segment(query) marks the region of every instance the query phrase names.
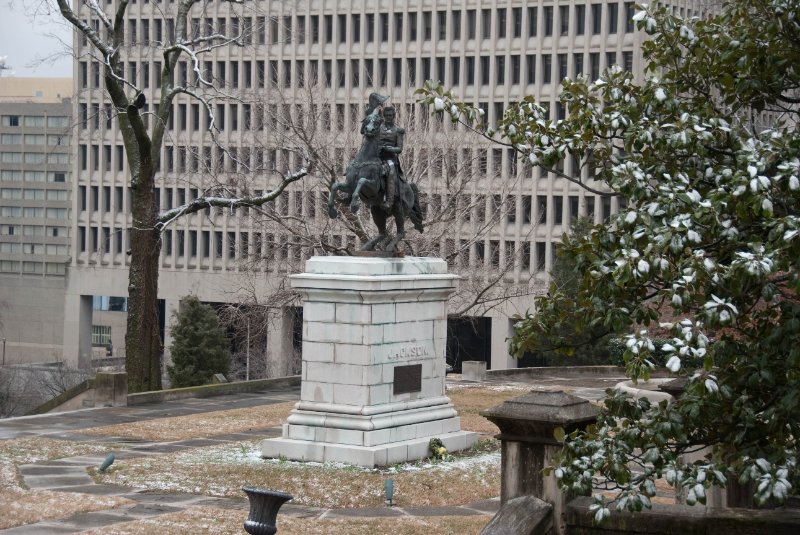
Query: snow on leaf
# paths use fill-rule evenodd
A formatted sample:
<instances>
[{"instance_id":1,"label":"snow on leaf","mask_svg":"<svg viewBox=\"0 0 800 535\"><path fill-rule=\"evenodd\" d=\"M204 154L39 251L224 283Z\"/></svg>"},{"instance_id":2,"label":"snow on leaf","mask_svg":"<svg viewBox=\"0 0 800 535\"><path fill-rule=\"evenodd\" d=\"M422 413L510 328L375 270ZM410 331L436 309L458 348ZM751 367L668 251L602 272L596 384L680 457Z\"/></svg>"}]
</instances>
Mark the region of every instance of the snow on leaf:
<instances>
[{"instance_id":1,"label":"snow on leaf","mask_svg":"<svg viewBox=\"0 0 800 535\"><path fill-rule=\"evenodd\" d=\"M715 380L709 378L705 380L704 385L707 391L712 394L718 392L719 389L717 384Z\"/></svg>"},{"instance_id":2,"label":"snow on leaf","mask_svg":"<svg viewBox=\"0 0 800 535\"><path fill-rule=\"evenodd\" d=\"M692 202L698 203L700 202L702 198L700 194L700 193L693 189L691 190L686 192L687 195Z\"/></svg>"}]
</instances>

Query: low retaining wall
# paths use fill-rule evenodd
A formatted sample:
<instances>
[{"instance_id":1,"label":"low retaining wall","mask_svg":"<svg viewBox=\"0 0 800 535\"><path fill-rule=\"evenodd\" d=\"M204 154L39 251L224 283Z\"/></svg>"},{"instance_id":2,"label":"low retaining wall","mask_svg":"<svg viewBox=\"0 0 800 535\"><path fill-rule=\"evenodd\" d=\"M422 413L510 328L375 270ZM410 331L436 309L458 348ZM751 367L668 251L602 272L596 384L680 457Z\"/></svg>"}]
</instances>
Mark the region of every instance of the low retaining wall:
<instances>
[{"instance_id":1,"label":"low retaining wall","mask_svg":"<svg viewBox=\"0 0 800 535\"><path fill-rule=\"evenodd\" d=\"M501 378L509 378L515 376L527 376L531 377L548 376L571 377L583 377L587 376L602 377L625 377L625 368L617 366L557 366L552 367L536 367L487 370L486 375L486 379Z\"/></svg>"},{"instance_id":2,"label":"low retaining wall","mask_svg":"<svg viewBox=\"0 0 800 535\"><path fill-rule=\"evenodd\" d=\"M60 409L58 412L78 409L82 407L83 399L87 398L87 392L93 397L94 383L94 379L90 378L66 390L59 395L29 411L26 415L34 415L43 414ZM72 400L72 404L68 403Z\"/></svg>"},{"instance_id":3,"label":"low retaining wall","mask_svg":"<svg viewBox=\"0 0 800 535\"><path fill-rule=\"evenodd\" d=\"M128 394L127 399L128 406L191 398L199 398L259 391L268 388L295 386L300 386L300 375L238 382L198 386Z\"/></svg>"},{"instance_id":4,"label":"low retaining wall","mask_svg":"<svg viewBox=\"0 0 800 535\"><path fill-rule=\"evenodd\" d=\"M735 509L730 508L718 509L708 509L702 506L668 505L653 504L652 509L635 514L614 512L599 525L594 522L594 514L589 512L590 498L583 497L572 500L567 506L567 534L572 535L629 535L633 533L655 535L712 535L725 534L748 535L795 535L800 532L800 510L785 507L771 510Z\"/></svg>"}]
</instances>

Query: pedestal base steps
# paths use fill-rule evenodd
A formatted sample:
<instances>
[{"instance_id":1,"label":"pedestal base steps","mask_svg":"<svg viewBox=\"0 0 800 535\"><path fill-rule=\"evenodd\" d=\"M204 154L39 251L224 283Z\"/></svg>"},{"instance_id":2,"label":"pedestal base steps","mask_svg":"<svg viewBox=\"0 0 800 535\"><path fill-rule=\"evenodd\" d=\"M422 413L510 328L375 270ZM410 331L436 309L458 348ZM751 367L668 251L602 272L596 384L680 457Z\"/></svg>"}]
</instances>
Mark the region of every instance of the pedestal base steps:
<instances>
[{"instance_id":1,"label":"pedestal base steps","mask_svg":"<svg viewBox=\"0 0 800 535\"><path fill-rule=\"evenodd\" d=\"M307 262L306 273L292 277L292 285L304 294L303 361L301 399L284 425L282 437L263 441L262 456L321 462L341 462L371 467L421 459L430 455L428 445L431 438L439 438L450 452L472 447L478 434L460 430L460 419L444 392L447 298L454 290L456 277L448 274L444 260L428 258L383 258L315 257Z\"/></svg>"},{"instance_id":2,"label":"pedestal base steps","mask_svg":"<svg viewBox=\"0 0 800 535\"><path fill-rule=\"evenodd\" d=\"M453 433L441 434L375 446L362 446L281 438L266 440L262 443L262 456L269 458L285 458L289 460L320 462L339 462L372 468L423 459L430 456L428 444L431 438L439 438L449 452L464 450L472 446L477 441L477 434L472 432L459 431Z\"/></svg>"}]
</instances>

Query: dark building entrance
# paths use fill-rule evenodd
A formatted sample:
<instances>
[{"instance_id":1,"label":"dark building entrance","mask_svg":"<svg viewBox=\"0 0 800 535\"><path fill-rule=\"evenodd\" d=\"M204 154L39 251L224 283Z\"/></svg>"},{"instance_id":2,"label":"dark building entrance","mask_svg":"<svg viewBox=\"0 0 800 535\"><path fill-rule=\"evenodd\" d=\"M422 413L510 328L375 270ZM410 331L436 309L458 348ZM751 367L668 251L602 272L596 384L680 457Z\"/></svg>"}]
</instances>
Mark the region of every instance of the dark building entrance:
<instances>
[{"instance_id":1,"label":"dark building entrance","mask_svg":"<svg viewBox=\"0 0 800 535\"><path fill-rule=\"evenodd\" d=\"M546 356L540 352L530 353L532 352L526 352L522 357L517 359L517 368L538 367L543 367L548 366L548 360Z\"/></svg>"},{"instance_id":2,"label":"dark building entrance","mask_svg":"<svg viewBox=\"0 0 800 535\"><path fill-rule=\"evenodd\" d=\"M454 367L454 373L461 373L461 363L465 361L484 361L487 365L487 369L491 369L491 318L485 317L449 317L447 321L447 332L446 355L447 362Z\"/></svg>"}]
</instances>

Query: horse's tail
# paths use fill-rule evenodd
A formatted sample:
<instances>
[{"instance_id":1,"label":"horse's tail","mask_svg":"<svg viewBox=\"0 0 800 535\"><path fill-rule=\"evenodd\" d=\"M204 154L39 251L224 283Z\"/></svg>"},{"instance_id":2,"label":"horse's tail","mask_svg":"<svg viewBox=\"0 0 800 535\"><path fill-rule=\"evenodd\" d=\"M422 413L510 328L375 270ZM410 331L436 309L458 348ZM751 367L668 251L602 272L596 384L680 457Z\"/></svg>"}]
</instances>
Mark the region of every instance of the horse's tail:
<instances>
[{"instance_id":1,"label":"horse's tail","mask_svg":"<svg viewBox=\"0 0 800 535\"><path fill-rule=\"evenodd\" d=\"M420 204L418 187L414 182L408 182L413 194L414 199L410 214L409 216L416 230L421 233L423 232L423 222L425 215L424 211Z\"/></svg>"}]
</instances>

